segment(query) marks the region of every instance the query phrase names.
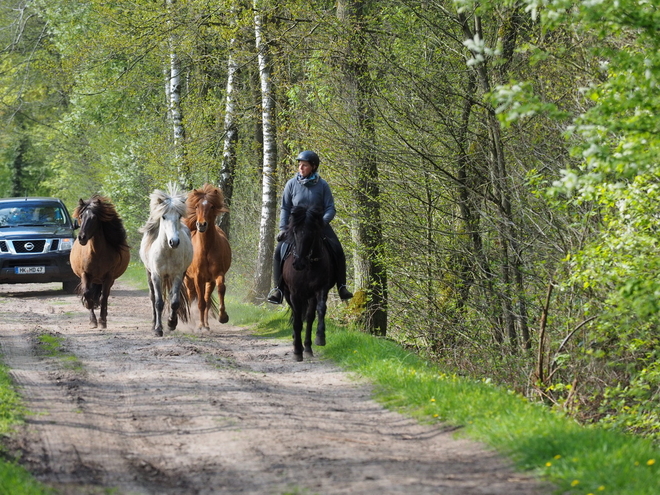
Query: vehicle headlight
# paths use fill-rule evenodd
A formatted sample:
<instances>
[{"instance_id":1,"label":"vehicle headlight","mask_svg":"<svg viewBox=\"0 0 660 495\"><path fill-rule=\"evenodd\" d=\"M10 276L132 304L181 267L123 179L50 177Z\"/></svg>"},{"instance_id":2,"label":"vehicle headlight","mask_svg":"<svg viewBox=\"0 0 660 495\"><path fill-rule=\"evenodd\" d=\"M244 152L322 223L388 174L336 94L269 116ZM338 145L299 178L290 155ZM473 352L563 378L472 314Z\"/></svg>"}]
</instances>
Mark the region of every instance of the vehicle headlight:
<instances>
[{"instance_id":1,"label":"vehicle headlight","mask_svg":"<svg viewBox=\"0 0 660 495\"><path fill-rule=\"evenodd\" d=\"M61 251L70 251L72 248L74 242L74 238L62 238L60 241L58 250Z\"/></svg>"}]
</instances>

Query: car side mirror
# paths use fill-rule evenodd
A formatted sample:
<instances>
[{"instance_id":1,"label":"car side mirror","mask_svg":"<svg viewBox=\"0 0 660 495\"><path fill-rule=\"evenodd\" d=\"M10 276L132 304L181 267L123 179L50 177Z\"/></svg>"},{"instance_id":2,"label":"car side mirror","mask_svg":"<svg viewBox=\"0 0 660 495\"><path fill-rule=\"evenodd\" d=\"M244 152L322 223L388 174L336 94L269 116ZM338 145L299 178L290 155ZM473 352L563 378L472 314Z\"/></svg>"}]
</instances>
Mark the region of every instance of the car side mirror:
<instances>
[{"instance_id":1,"label":"car side mirror","mask_svg":"<svg viewBox=\"0 0 660 495\"><path fill-rule=\"evenodd\" d=\"M76 230L80 228L80 226L78 220L79 219L73 219L73 229Z\"/></svg>"}]
</instances>

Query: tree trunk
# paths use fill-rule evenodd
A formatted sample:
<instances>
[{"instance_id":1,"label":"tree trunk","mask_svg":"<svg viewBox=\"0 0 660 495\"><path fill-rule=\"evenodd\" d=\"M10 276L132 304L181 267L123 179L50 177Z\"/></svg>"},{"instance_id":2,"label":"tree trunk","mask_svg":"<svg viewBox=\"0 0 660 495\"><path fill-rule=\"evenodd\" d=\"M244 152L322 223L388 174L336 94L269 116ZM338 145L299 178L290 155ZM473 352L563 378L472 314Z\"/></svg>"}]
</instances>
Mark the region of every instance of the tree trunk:
<instances>
[{"instance_id":1,"label":"tree trunk","mask_svg":"<svg viewBox=\"0 0 660 495\"><path fill-rule=\"evenodd\" d=\"M518 335L516 325L517 318L522 331L527 334L527 322L526 307L523 293L517 293L518 301L523 301L517 309L526 312L515 317L513 309L513 302L516 289L520 290L523 284L519 246L511 205L511 195L500 125L493 108L489 106L486 109L486 121L489 137L489 164L492 192L492 199L497 210L497 218L500 253L501 279L501 301L504 326L512 351L516 352L518 344ZM474 16L474 32L470 27L465 14L458 14L466 40L474 40L476 35L479 39L484 40L480 16ZM491 85L488 70L484 60L473 65L481 91L485 94L491 92ZM513 38L509 37L506 41L511 45Z\"/></svg>"},{"instance_id":2,"label":"tree trunk","mask_svg":"<svg viewBox=\"0 0 660 495\"><path fill-rule=\"evenodd\" d=\"M264 38L264 31L263 18L260 12L260 0L254 0L255 15L254 16L256 45L260 78L262 109L263 147L262 182L262 200L258 255L255 280L251 298L254 302L260 303L265 300L271 284L272 268L276 219L277 179L277 153L275 111L275 93L272 84L272 66L268 44Z\"/></svg>"},{"instance_id":3,"label":"tree trunk","mask_svg":"<svg viewBox=\"0 0 660 495\"><path fill-rule=\"evenodd\" d=\"M230 236L230 229L231 207L233 192L233 187L236 164L236 147L238 140L238 133L235 97L235 86L238 73L238 65L235 58L234 52L236 48L236 40L234 36L229 40L227 67L227 78L225 102L224 133L224 140L222 162L219 180L219 186L223 191L226 205L229 210L222 215L219 226L229 238ZM235 7L232 6L230 14L232 17L232 27L235 23Z\"/></svg>"},{"instance_id":4,"label":"tree trunk","mask_svg":"<svg viewBox=\"0 0 660 495\"><path fill-rule=\"evenodd\" d=\"M352 172L355 181L354 196L357 212L353 225L353 236L356 246L354 258L356 288L365 293L364 323L369 332L376 335L387 335L387 275L383 253L383 241L381 215L378 165L373 151L376 135L372 103L373 87L370 78L367 53L368 43L365 32L366 14L365 16L366 2L359 0L340 0L338 4L337 15L344 22L349 33L353 34L345 67L345 74L355 100L358 141L355 147L356 153Z\"/></svg>"},{"instance_id":5,"label":"tree trunk","mask_svg":"<svg viewBox=\"0 0 660 495\"><path fill-rule=\"evenodd\" d=\"M181 108L181 87L180 62L177 51L178 43L173 28L169 38L170 59L168 84L166 89L169 107L169 113L173 129L173 134L174 158L176 166L178 180L185 189L192 189L192 185L187 160L185 145L185 129L183 123L183 114ZM167 0L168 9L172 17L176 16L174 6L177 0Z\"/></svg>"}]
</instances>

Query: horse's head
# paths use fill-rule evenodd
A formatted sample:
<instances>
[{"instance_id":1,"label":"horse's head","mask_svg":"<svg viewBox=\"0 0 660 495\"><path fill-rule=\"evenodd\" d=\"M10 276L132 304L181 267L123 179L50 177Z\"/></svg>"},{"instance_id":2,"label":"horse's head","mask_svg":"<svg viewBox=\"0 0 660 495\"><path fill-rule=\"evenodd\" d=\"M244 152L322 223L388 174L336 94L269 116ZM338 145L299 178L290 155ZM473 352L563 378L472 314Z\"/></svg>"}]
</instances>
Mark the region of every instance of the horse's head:
<instances>
[{"instance_id":1,"label":"horse's head","mask_svg":"<svg viewBox=\"0 0 660 495\"><path fill-rule=\"evenodd\" d=\"M205 184L202 188L193 190L188 197L188 203L190 210L187 222L187 226L192 230L196 230L201 233L205 232L210 226L214 225L217 216L224 212L230 211L225 207L224 200L224 195L220 189L209 184Z\"/></svg>"},{"instance_id":2,"label":"horse's head","mask_svg":"<svg viewBox=\"0 0 660 495\"><path fill-rule=\"evenodd\" d=\"M323 212L317 208L308 208L301 206L297 206L292 209L287 230L287 238L294 244L293 254L294 258L293 265L296 270L302 270L307 268L309 262L315 260L315 256L320 256L320 249L324 224L323 219Z\"/></svg>"},{"instance_id":3,"label":"horse's head","mask_svg":"<svg viewBox=\"0 0 660 495\"><path fill-rule=\"evenodd\" d=\"M80 245L84 246L101 231L106 242L115 249L123 249L128 248L126 241L127 237L123 223L114 206L109 199L98 195L94 195L87 201L80 199L78 205L74 211L73 216L77 219L80 226L77 238Z\"/></svg>"},{"instance_id":4,"label":"horse's head","mask_svg":"<svg viewBox=\"0 0 660 495\"><path fill-rule=\"evenodd\" d=\"M77 238L79 243L83 246L87 244L88 241L94 237L101 227L101 223L98 215L98 211L102 203L102 198L95 196L87 201L80 199L78 205L74 211L73 216L77 219L80 226Z\"/></svg>"},{"instance_id":5,"label":"horse's head","mask_svg":"<svg viewBox=\"0 0 660 495\"><path fill-rule=\"evenodd\" d=\"M183 226L181 219L187 214L186 195L178 190L178 188L174 185L170 183L168 193L157 189L150 196L150 208L151 214L146 226L143 228L143 232L147 232L154 238L161 232L166 237L169 248L177 248L180 243L180 233Z\"/></svg>"}]
</instances>

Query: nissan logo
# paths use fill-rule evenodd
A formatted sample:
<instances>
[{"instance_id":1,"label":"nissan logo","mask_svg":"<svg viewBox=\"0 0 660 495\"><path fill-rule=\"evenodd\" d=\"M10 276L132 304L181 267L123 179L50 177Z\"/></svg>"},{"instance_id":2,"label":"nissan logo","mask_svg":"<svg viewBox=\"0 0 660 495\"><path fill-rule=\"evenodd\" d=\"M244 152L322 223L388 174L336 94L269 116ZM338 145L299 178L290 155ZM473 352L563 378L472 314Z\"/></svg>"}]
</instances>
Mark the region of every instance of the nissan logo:
<instances>
[{"instance_id":1,"label":"nissan logo","mask_svg":"<svg viewBox=\"0 0 660 495\"><path fill-rule=\"evenodd\" d=\"M28 251L32 251L35 247L35 245L31 242L27 242L24 246L24 248Z\"/></svg>"}]
</instances>

